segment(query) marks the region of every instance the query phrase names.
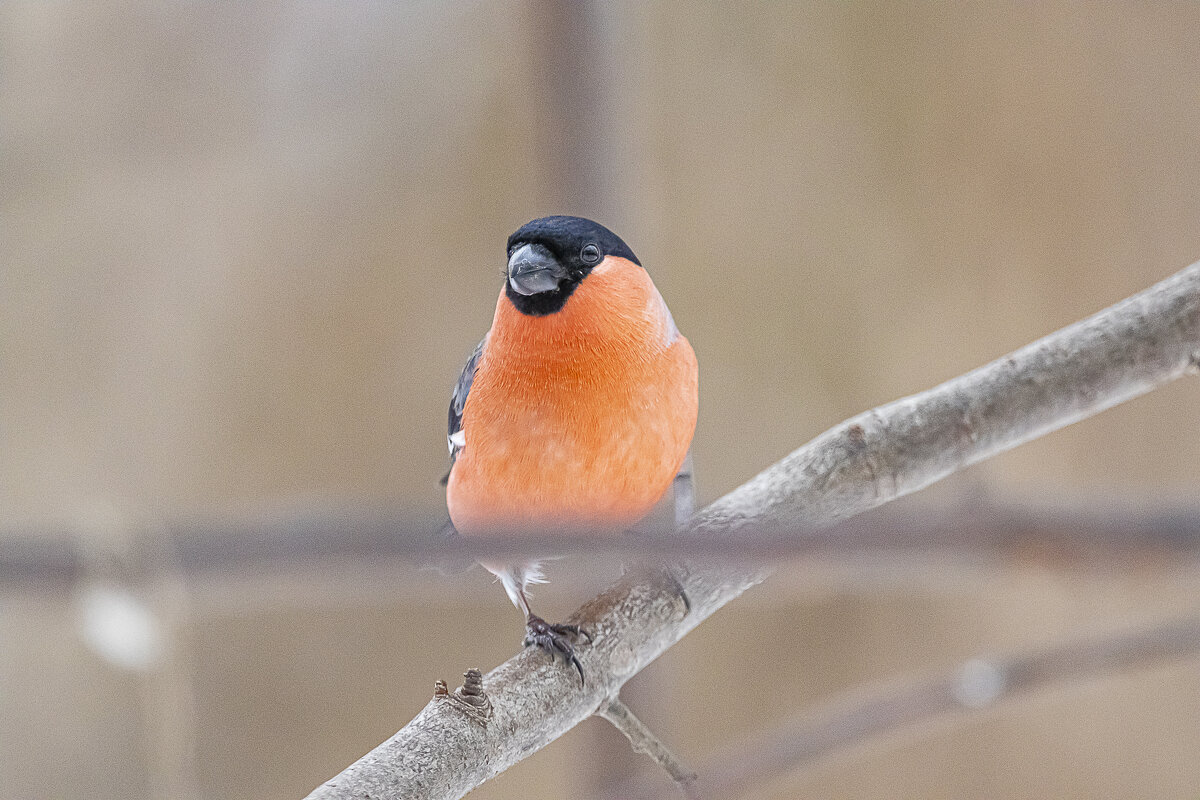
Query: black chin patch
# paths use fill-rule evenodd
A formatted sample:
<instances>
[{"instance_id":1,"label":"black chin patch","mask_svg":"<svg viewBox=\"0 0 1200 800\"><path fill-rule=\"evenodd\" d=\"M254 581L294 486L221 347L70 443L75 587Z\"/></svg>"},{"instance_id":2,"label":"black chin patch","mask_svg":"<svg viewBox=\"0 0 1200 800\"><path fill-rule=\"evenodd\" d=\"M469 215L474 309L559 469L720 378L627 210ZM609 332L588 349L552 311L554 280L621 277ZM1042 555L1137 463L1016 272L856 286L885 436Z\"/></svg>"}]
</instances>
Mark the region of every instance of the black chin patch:
<instances>
[{"instance_id":1,"label":"black chin patch","mask_svg":"<svg viewBox=\"0 0 1200 800\"><path fill-rule=\"evenodd\" d=\"M531 316L543 316L554 313L562 309L571 294L578 285L578 281L563 281L557 290L529 295L523 295L513 290L511 285L506 279L505 286L505 295L521 313Z\"/></svg>"}]
</instances>

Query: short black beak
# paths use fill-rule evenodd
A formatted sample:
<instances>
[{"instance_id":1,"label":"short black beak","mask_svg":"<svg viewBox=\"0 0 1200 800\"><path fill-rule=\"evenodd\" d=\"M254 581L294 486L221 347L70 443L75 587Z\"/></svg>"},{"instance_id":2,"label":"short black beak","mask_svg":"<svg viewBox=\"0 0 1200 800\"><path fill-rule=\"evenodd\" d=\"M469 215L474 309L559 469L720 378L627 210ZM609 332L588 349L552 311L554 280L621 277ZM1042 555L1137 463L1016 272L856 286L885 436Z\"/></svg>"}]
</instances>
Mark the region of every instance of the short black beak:
<instances>
[{"instance_id":1,"label":"short black beak","mask_svg":"<svg viewBox=\"0 0 1200 800\"><path fill-rule=\"evenodd\" d=\"M554 290L558 288L560 280L566 277L567 272L547 248L539 244L525 244L513 252L508 263L508 282L513 291L526 296Z\"/></svg>"}]
</instances>

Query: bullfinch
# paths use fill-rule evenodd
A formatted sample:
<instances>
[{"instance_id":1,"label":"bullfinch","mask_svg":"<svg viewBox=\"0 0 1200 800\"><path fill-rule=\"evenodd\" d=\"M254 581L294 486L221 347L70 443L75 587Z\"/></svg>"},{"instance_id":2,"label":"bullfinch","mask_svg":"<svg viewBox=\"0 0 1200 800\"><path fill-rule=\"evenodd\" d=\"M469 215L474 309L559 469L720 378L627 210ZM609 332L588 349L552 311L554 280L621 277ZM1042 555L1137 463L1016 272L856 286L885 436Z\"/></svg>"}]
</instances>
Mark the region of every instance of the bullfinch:
<instances>
[{"instance_id":1,"label":"bullfinch","mask_svg":"<svg viewBox=\"0 0 1200 800\"><path fill-rule=\"evenodd\" d=\"M627 531L663 500L674 482L690 481L690 448L698 413L698 366L692 347L679 331L661 295L629 246L604 226L580 217L553 216L531 221L509 236L504 286L498 298L491 329L470 356L453 391L449 411L448 442L452 464L446 482L447 505L453 529L463 536L480 537L533 532L550 535ZM550 624L530 611L528 586L545 580L538 562L502 563L486 561L481 564L500 579L508 596L526 618L525 646L536 645L574 665L583 681L583 671L574 649L574 636L591 636L574 625Z\"/></svg>"}]
</instances>

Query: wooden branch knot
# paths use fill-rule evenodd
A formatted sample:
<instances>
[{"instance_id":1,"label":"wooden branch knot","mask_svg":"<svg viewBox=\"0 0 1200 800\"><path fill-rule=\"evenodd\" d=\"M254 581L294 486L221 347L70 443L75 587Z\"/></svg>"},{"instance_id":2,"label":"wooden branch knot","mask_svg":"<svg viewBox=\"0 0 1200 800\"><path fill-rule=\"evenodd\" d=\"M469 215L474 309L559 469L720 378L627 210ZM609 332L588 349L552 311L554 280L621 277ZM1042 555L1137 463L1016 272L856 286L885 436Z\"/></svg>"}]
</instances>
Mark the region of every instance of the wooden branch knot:
<instances>
[{"instance_id":1,"label":"wooden branch knot","mask_svg":"<svg viewBox=\"0 0 1200 800\"><path fill-rule=\"evenodd\" d=\"M464 683L451 694L444 691L446 687L445 683L439 680L435 685L435 700L441 700L451 703L468 718L486 727L488 720L492 717L493 708L490 699L484 691L481 670L471 667L464 675Z\"/></svg>"}]
</instances>

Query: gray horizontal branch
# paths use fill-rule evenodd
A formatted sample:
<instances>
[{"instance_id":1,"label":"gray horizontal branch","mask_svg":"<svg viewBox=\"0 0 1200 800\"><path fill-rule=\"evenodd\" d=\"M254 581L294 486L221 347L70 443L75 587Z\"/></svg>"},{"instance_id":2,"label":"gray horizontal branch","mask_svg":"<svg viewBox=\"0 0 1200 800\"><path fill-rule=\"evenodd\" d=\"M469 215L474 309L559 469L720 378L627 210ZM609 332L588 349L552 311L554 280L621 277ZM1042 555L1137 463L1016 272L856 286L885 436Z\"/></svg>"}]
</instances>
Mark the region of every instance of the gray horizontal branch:
<instances>
[{"instance_id":1,"label":"gray horizontal branch","mask_svg":"<svg viewBox=\"0 0 1200 800\"><path fill-rule=\"evenodd\" d=\"M1157 554L1185 557L1200 557L1200 505L1147 507L1140 500L1115 501L1110 495L1089 500L1056 498L1054 505L1039 507L975 497L951 503L911 508L889 506L867 515L843 519L822 529L818 536L809 525L740 533L737 537L683 535L673 532L650 532L637 536L562 537L530 535L500 539L455 538L433 539L436 524L401 514L361 508L302 508L286 514L274 513L223 520L195 520L148 526L144 536L163 539L154 543L156 553L168 553L171 567L191 579L220 571L277 568L328 558L376 563L381 559L396 559L418 564L543 556L587 555L650 556L737 561L776 561L803 555L950 551L969 558L1035 552L1105 563ZM0 585L31 584L43 589L74 585L95 553L83 551L81 537L65 529L0 531Z\"/></svg>"}]
</instances>

